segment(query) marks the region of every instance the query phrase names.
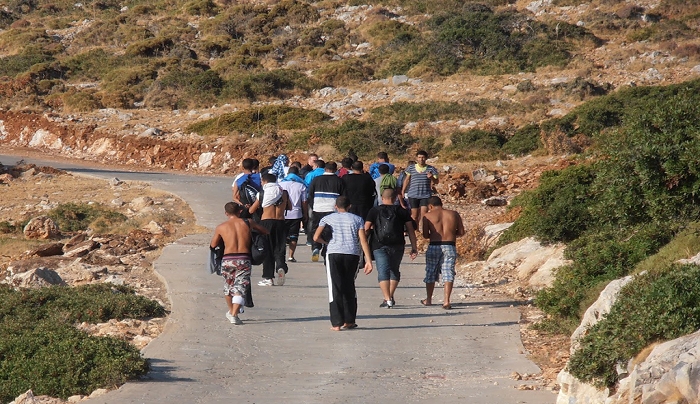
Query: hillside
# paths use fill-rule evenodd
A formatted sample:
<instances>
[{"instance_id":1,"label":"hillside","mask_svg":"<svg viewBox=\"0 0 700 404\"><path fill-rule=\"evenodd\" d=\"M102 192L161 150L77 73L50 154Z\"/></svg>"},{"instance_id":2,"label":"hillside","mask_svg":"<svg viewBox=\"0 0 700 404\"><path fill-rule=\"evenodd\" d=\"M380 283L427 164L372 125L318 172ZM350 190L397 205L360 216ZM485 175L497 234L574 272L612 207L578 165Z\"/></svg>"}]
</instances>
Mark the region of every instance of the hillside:
<instances>
[{"instance_id":1,"label":"hillside","mask_svg":"<svg viewBox=\"0 0 700 404\"><path fill-rule=\"evenodd\" d=\"M134 162L169 168L196 168L198 154L218 145L231 149L233 156L248 152L258 154L313 150L337 159L352 148L362 157L371 158L378 148L402 158L417 148L425 148L445 161L488 160L542 150L554 153L573 151L531 126L564 115L584 101L628 86L661 85L688 80L700 69L700 48L695 39L698 27L695 7L676 1L639 2L491 1L476 3L455 1L307 2L292 0L263 2L163 1L104 1L84 2L22 0L6 2L0 15L0 108L27 113L1 117L6 126L21 126L41 115L80 134L82 142L43 142L62 153L96 154L119 145L94 144L97 139L137 136L178 149L187 144L180 163L143 159ZM215 156L213 165L226 167L231 164Z\"/></svg>"}]
</instances>

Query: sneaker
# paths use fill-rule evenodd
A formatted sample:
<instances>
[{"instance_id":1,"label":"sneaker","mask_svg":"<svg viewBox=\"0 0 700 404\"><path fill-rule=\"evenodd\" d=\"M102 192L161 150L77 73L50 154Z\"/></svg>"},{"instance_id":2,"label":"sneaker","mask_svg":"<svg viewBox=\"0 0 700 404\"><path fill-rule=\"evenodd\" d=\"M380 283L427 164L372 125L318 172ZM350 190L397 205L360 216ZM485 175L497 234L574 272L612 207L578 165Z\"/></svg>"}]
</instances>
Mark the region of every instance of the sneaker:
<instances>
[{"instance_id":1,"label":"sneaker","mask_svg":"<svg viewBox=\"0 0 700 404\"><path fill-rule=\"evenodd\" d=\"M264 279L258 282L258 286L273 286L274 284L273 280L271 279Z\"/></svg>"},{"instance_id":2,"label":"sneaker","mask_svg":"<svg viewBox=\"0 0 700 404\"><path fill-rule=\"evenodd\" d=\"M285 282L285 272L283 268L278 268L277 271L277 276L278 274L277 281L277 285L279 286L283 286Z\"/></svg>"},{"instance_id":3,"label":"sneaker","mask_svg":"<svg viewBox=\"0 0 700 404\"><path fill-rule=\"evenodd\" d=\"M319 261L319 257L320 253L319 249L314 249L312 253L312 257L311 258L312 262L317 262Z\"/></svg>"},{"instance_id":4,"label":"sneaker","mask_svg":"<svg viewBox=\"0 0 700 404\"><path fill-rule=\"evenodd\" d=\"M395 302L393 298L392 298L388 301L387 302L387 307L391 309L392 308L395 306Z\"/></svg>"},{"instance_id":5,"label":"sneaker","mask_svg":"<svg viewBox=\"0 0 700 404\"><path fill-rule=\"evenodd\" d=\"M307 246L312 246L313 244L312 243L307 241L305 244Z\"/></svg>"},{"instance_id":6,"label":"sneaker","mask_svg":"<svg viewBox=\"0 0 700 404\"><path fill-rule=\"evenodd\" d=\"M286 260L289 262L297 262L297 261L294 257L290 257Z\"/></svg>"},{"instance_id":7,"label":"sneaker","mask_svg":"<svg viewBox=\"0 0 700 404\"><path fill-rule=\"evenodd\" d=\"M389 307L389 302L387 300L382 300L384 301L380 304L379 308L380 306L380 308Z\"/></svg>"},{"instance_id":8,"label":"sneaker","mask_svg":"<svg viewBox=\"0 0 700 404\"><path fill-rule=\"evenodd\" d=\"M226 318L230 321L230 323L238 325L238 324L242 324L242 322L238 317L233 315L229 312L227 310L226 314Z\"/></svg>"}]
</instances>

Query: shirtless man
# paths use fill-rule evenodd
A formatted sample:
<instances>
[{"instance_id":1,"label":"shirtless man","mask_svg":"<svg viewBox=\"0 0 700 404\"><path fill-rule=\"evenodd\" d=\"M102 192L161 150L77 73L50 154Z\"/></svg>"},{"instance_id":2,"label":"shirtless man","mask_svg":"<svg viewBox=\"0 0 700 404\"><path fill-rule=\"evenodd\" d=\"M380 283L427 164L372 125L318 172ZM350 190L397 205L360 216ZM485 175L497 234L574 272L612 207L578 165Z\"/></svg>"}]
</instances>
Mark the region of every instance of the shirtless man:
<instances>
[{"instance_id":1,"label":"shirtless man","mask_svg":"<svg viewBox=\"0 0 700 404\"><path fill-rule=\"evenodd\" d=\"M225 281L224 292L228 310L226 314L227 319L235 325L243 324L238 316L245 301L246 288L250 285L251 263L250 259L251 239L251 229L267 235L267 230L251 221L249 225L239 217L243 206L234 202L229 202L223 207L228 220L217 226L209 246L216 248L222 240L224 244L224 254L221 266L221 272Z\"/></svg>"},{"instance_id":2,"label":"shirtless man","mask_svg":"<svg viewBox=\"0 0 700 404\"><path fill-rule=\"evenodd\" d=\"M450 296L452 291L455 274L455 265L457 256L456 247L456 238L465 235L462 219L456 211L448 210L443 208L441 199L437 196L431 196L428 200L428 212L422 217L422 233L424 238L429 239L430 243L426 252L426 275L425 280L427 296L421 303L426 306L432 305L432 298L435 284L441 272L444 285L444 297L443 308L447 310L451 309Z\"/></svg>"},{"instance_id":3,"label":"shirtless man","mask_svg":"<svg viewBox=\"0 0 700 404\"><path fill-rule=\"evenodd\" d=\"M262 280L257 284L260 286L274 286L275 273L277 276L277 286L284 286L286 273L288 272L288 267L285 260L286 256L286 242L285 211L293 209L287 193L276 183L277 177L270 173L262 175L262 198L258 197L254 204L249 208L251 212L256 211L260 205L262 208L262 213L260 226L268 230L272 254L267 255L263 263L263 267Z\"/></svg>"}]
</instances>

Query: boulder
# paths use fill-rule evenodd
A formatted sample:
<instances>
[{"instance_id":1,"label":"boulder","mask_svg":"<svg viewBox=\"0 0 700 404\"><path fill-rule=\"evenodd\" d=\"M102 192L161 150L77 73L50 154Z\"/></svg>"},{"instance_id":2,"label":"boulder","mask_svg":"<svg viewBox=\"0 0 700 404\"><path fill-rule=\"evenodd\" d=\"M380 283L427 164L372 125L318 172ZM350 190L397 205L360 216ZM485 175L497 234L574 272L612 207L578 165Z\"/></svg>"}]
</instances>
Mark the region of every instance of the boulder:
<instances>
[{"instance_id":1,"label":"boulder","mask_svg":"<svg viewBox=\"0 0 700 404\"><path fill-rule=\"evenodd\" d=\"M15 287L24 288L39 288L52 285L65 285L65 283L58 273L52 269L44 268L37 268L33 270L15 275L6 280L6 283L10 284Z\"/></svg>"},{"instance_id":2,"label":"boulder","mask_svg":"<svg viewBox=\"0 0 700 404\"><path fill-rule=\"evenodd\" d=\"M91 251L99 247L99 244L92 240L87 240L68 249L64 249L64 256L69 257L80 257L86 255Z\"/></svg>"},{"instance_id":3,"label":"boulder","mask_svg":"<svg viewBox=\"0 0 700 404\"><path fill-rule=\"evenodd\" d=\"M67 250L71 249L81 243L85 241L86 235L85 233L78 233L66 242L64 247L66 251Z\"/></svg>"},{"instance_id":4,"label":"boulder","mask_svg":"<svg viewBox=\"0 0 700 404\"><path fill-rule=\"evenodd\" d=\"M216 153L212 152L205 152L200 155L198 159L198 164L199 168L206 168L211 166Z\"/></svg>"},{"instance_id":5,"label":"boulder","mask_svg":"<svg viewBox=\"0 0 700 404\"><path fill-rule=\"evenodd\" d=\"M629 376L621 380L618 390L608 401L609 404L619 404L633 402L639 402L647 404L664 403L677 403L700 404L700 331L647 348L636 358L630 361L627 367Z\"/></svg>"},{"instance_id":6,"label":"boulder","mask_svg":"<svg viewBox=\"0 0 700 404\"><path fill-rule=\"evenodd\" d=\"M609 389L601 390L590 384L584 383L579 380L569 373L564 369L557 375L557 382L560 386L560 390L555 404L605 404L609 394Z\"/></svg>"},{"instance_id":7,"label":"boulder","mask_svg":"<svg viewBox=\"0 0 700 404\"><path fill-rule=\"evenodd\" d=\"M47 243L49 244L44 244L32 250L28 253L28 256L34 256L45 257L58 255L62 255L63 251L64 243Z\"/></svg>"},{"instance_id":8,"label":"boulder","mask_svg":"<svg viewBox=\"0 0 700 404\"><path fill-rule=\"evenodd\" d=\"M13 401L9 404L40 404L40 402L34 395L31 389L19 396Z\"/></svg>"},{"instance_id":9,"label":"boulder","mask_svg":"<svg viewBox=\"0 0 700 404\"><path fill-rule=\"evenodd\" d=\"M482 204L486 205L487 206L506 206L508 203L506 198L501 196L494 196L489 198L482 200Z\"/></svg>"},{"instance_id":10,"label":"boulder","mask_svg":"<svg viewBox=\"0 0 700 404\"><path fill-rule=\"evenodd\" d=\"M158 223L154 221L150 221L147 225L145 225L142 229L154 235L162 235L167 233L167 231Z\"/></svg>"},{"instance_id":11,"label":"boulder","mask_svg":"<svg viewBox=\"0 0 700 404\"><path fill-rule=\"evenodd\" d=\"M7 184L11 183L14 179L15 178L11 175L7 173L3 173L5 174L0 174L0 184Z\"/></svg>"},{"instance_id":12,"label":"boulder","mask_svg":"<svg viewBox=\"0 0 700 404\"><path fill-rule=\"evenodd\" d=\"M23 232L26 238L31 239L51 239L59 236L60 232L55 222L50 218L46 216L39 216L30 220L24 228Z\"/></svg>"},{"instance_id":13,"label":"boulder","mask_svg":"<svg viewBox=\"0 0 700 404\"><path fill-rule=\"evenodd\" d=\"M146 196L142 196L136 198L131 201L130 205L133 210L138 212L149 206L153 205L154 201L150 197Z\"/></svg>"}]
</instances>

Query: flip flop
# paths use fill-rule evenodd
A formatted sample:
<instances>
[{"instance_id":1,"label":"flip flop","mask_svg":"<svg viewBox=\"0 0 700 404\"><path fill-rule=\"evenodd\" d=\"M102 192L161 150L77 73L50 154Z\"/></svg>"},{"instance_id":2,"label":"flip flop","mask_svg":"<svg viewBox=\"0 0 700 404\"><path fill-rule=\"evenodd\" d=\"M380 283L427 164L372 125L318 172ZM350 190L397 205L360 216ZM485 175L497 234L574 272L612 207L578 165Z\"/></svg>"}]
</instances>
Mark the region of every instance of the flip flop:
<instances>
[{"instance_id":1,"label":"flip flop","mask_svg":"<svg viewBox=\"0 0 700 404\"><path fill-rule=\"evenodd\" d=\"M433 303L428 304L426 303L427 299L423 299L419 302L424 306L431 306L432 304Z\"/></svg>"},{"instance_id":2,"label":"flip flop","mask_svg":"<svg viewBox=\"0 0 700 404\"><path fill-rule=\"evenodd\" d=\"M449 304L447 305L443 305L442 308L446 310L451 310L452 308L453 307Z\"/></svg>"}]
</instances>

